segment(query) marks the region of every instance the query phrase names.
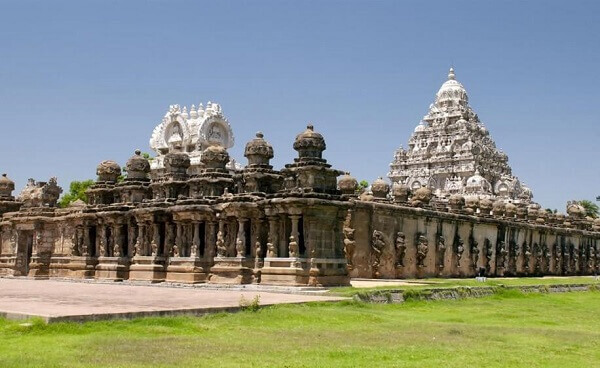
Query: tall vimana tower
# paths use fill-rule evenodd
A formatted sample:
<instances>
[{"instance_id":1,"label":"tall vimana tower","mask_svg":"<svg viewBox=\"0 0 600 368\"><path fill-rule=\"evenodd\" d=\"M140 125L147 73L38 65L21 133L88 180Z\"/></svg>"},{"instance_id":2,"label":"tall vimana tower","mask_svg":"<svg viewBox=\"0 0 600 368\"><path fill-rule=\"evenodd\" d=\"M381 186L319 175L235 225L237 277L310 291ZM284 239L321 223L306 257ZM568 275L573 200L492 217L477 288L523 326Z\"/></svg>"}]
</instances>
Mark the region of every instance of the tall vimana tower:
<instances>
[{"instance_id":1,"label":"tall vimana tower","mask_svg":"<svg viewBox=\"0 0 600 368\"><path fill-rule=\"evenodd\" d=\"M407 149L400 147L395 153L388 176L394 185L407 185L412 191L424 186L429 187L438 198L446 199L453 194L460 194L466 197L473 196L480 198L503 199L507 202L530 203L533 196L531 190L514 175L508 163L508 156L497 148L488 131L470 106L467 93L462 84L456 80L455 71L451 67L447 79L436 94L434 103L430 105L428 112L417 126L409 140Z\"/></svg>"}]
</instances>

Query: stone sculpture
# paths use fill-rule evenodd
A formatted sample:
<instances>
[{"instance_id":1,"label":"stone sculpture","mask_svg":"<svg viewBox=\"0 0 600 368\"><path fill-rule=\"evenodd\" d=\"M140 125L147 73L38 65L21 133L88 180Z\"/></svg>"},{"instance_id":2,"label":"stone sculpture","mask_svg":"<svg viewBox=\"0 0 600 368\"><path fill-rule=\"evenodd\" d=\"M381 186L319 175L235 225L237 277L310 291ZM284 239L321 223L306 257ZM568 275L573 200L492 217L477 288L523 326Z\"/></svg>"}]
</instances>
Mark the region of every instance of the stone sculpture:
<instances>
[{"instance_id":1,"label":"stone sculpture","mask_svg":"<svg viewBox=\"0 0 600 368\"><path fill-rule=\"evenodd\" d=\"M445 240L443 236L442 235L438 235L437 247L438 257L438 268L443 270L444 266L444 262L446 250Z\"/></svg>"},{"instance_id":2,"label":"stone sculpture","mask_svg":"<svg viewBox=\"0 0 600 368\"><path fill-rule=\"evenodd\" d=\"M404 260L406 252L406 246L405 241L406 235L402 232L398 232L396 238L395 244L396 256L395 263L396 267L404 267Z\"/></svg>"},{"instance_id":3,"label":"stone sculpture","mask_svg":"<svg viewBox=\"0 0 600 368\"><path fill-rule=\"evenodd\" d=\"M371 258L372 278L379 278L381 274L379 271L381 256L385 247L385 243L383 233L377 230L374 230L372 235L371 250Z\"/></svg>"},{"instance_id":4,"label":"stone sculpture","mask_svg":"<svg viewBox=\"0 0 600 368\"><path fill-rule=\"evenodd\" d=\"M478 243L474 238L472 234L469 238L469 249L471 260L471 265L474 270L477 270L478 267L479 253Z\"/></svg>"},{"instance_id":5,"label":"stone sculpture","mask_svg":"<svg viewBox=\"0 0 600 368\"><path fill-rule=\"evenodd\" d=\"M417 234L417 266L421 268L425 266L424 262L427 256L428 252L428 241L426 237L422 234Z\"/></svg>"}]
</instances>

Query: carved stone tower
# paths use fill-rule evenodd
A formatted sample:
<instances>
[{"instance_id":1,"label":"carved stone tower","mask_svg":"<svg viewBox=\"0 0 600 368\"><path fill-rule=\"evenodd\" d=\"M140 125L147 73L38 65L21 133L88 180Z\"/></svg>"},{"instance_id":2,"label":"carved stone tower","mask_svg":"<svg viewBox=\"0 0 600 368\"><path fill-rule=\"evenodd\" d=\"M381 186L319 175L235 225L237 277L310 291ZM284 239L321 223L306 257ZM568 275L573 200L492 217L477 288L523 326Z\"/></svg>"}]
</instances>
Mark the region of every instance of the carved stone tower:
<instances>
[{"instance_id":1,"label":"carved stone tower","mask_svg":"<svg viewBox=\"0 0 600 368\"><path fill-rule=\"evenodd\" d=\"M509 201L527 203L531 201L532 195L531 191L513 175L508 162L508 156L497 148L489 133L477 115L469 105L467 92L461 83L456 80L454 71L451 67L447 80L437 92L434 103L430 105L429 111L415 129L406 149L401 146L395 153L388 176L393 183L406 184L412 191L424 186L431 188L436 196L446 200L453 194L483 198L499 198Z\"/></svg>"}]
</instances>

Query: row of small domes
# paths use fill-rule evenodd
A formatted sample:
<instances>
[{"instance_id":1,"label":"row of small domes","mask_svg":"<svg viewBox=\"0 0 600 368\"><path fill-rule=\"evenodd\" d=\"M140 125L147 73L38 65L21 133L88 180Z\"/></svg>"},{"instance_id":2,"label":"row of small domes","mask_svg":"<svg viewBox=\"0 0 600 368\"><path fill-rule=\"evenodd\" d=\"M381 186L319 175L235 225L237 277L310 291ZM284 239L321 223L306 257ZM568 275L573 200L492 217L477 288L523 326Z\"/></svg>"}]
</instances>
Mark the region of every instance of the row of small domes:
<instances>
[{"instance_id":1,"label":"row of small domes","mask_svg":"<svg viewBox=\"0 0 600 368\"><path fill-rule=\"evenodd\" d=\"M322 153L326 148L326 144L323 136L319 133L314 131L313 125L309 124L304 132L297 135L294 142L293 147L299 153L299 158L318 159L322 159ZM249 166L263 166L269 164L269 160L274 157L274 152L272 146L265 140L262 132L257 132L256 137L246 144L244 156L248 158ZM126 166L127 175L129 179L144 179L150 171L150 165L148 159L142 156L141 151L138 149L132 157L127 161ZM200 161L208 167L215 168L224 168L229 160L229 155L224 147L217 145L213 145L205 149ZM97 167L98 180L107 182L116 181L121 172L121 168L117 162L109 160L100 163ZM184 166L186 161L180 161ZM168 156L178 154L166 154ZM186 165L189 166L189 158Z\"/></svg>"}]
</instances>

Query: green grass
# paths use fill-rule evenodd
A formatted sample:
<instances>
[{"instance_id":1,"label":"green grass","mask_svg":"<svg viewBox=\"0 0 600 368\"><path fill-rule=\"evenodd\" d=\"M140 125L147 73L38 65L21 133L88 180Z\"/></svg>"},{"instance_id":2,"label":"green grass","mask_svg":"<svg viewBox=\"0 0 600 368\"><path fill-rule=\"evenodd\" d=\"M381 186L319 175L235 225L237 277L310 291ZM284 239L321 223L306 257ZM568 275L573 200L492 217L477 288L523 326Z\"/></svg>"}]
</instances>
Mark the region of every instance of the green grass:
<instances>
[{"instance_id":1,"label":"green grass","mask_svg":"<svg viewBox=\"0 0 600 368\"><path fill-rule=\"evenodd\" d=\"M600 364L600 292L549 294L523 294L513 289L486 298L449 301L378 305L350 302L278 306L232 314L218 314L205 317L150 318L127 321L45 324L36 320L31 327L21 327L18 322L0 320L0 367L287 367L596 367Z\"/></svg>"},{"instance_id":2,"label":"green grass","mask_svg":"<svg viewBox=\"0 0 600 368\"><path fill-rule=\"evenodd\" d=\"M600 281L591 276L574 276L572 277L549 277L499 278L488 278L486 282L481 282L477 281L473 278L463 279L437 279L433 278L425 279L412 279L402 280L410 284L400 286L396 285L382 286L367 288L341 287L335 288L331 288L332 293L343 296L352 296L356 294L377 291L421 290L436 288L476 287L495 286L525 286L548 285L572 285L576 284L595 285L600 286Z\"/></svg>"}]
</instances>

